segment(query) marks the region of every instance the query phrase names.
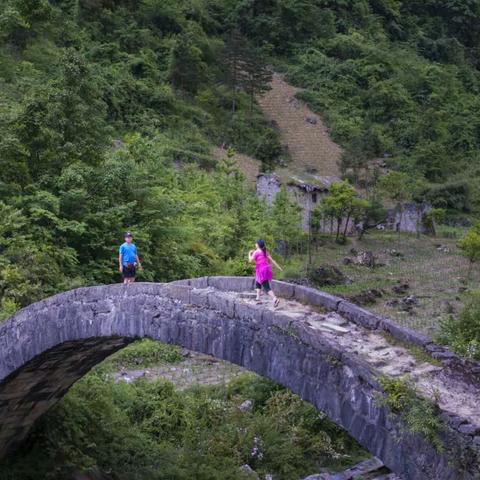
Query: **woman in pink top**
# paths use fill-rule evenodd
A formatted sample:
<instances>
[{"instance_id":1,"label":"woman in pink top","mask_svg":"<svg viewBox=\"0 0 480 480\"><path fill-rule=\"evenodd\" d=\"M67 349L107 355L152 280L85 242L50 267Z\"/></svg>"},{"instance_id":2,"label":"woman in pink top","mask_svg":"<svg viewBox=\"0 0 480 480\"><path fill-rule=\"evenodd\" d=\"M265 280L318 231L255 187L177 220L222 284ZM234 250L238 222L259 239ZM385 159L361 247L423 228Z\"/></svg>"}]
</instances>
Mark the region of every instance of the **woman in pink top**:
<instances>
[{"instance_id":1,"label":"woman in pink top","mask_svg":"<svg viewBox=\"0 0 480 480\"><path fill-rule=\"evenodd\" d=\"M274 300L274 307L278 307L279 301L272 290L270 284L273 277L271 263L277 267L279 270L283 270L274 259L268 254L264 240L258 240L256 243L256 249L249 252L249 261L256 264L256 273L255 278L256 282L257 302L260 302L260 297L262 289Z\"/></svg>"}]
</instances>

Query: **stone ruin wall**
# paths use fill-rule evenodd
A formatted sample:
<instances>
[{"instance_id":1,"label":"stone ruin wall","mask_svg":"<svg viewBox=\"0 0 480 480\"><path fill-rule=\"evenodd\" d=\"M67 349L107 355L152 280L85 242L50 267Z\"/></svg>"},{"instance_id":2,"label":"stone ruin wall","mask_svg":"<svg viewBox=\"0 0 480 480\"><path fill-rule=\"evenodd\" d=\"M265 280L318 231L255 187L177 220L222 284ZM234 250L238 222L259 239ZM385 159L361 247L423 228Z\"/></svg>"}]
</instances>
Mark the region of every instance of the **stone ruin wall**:
<instances>
[{"instance_id":1,"label":"stone ruin wall","mask_svg":"<svg viewBox=\"0 0 480 480\"><path fill-rule=\"evenodd\" d=\"M417 233L417 231L424 233L425 229L422 223L422 217L432 208L428 205L420 205L412 203L408 203L403 206L403 213L397 208L392 208L388 210L386 220L384 225L386 229L396 231L397 229L403 232ZM303 230L308 231L310 214L328 192L327 188L323 189L307 184L287 184L286 189L293 199L294 198L301 208L301 223ZM257 197L258 196L266 201L268 205L272 205L282 186L281 180L274 174L261 174L257 177L256 188ZM336 231L336 222L331 222L324 219L321 226L320 231L327 233ZM355 232L355 225L351 220L347 231L350 235Z\"/></svg>"}]
</instances>

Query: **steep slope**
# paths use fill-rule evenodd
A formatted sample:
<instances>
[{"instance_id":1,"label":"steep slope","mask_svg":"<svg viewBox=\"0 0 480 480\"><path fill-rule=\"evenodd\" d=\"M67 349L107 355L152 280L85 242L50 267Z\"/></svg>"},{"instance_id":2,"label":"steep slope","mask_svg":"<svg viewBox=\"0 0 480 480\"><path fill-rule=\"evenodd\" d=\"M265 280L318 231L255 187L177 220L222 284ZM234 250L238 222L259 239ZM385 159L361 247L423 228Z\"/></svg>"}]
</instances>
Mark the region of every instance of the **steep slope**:
<instances>
[{"instance_id":1,"label":"steep slope","mask_svg":"<svg viewBox=\"0 0 480 480\"><path fill-rule=\"evenodd\" d=\"M319 116L311 111L306 104L296 98L297 88L287 83L281 74L275 73L272 80L271 90L257 99L265 115L280 131L283 143L288 149L292 161L287 167L280 169L278 173L282 176L300 176L311 175L336 179L340 176L339 164L342 151L340 147L331 140L327 129Z\"/></svg>"}]
</instances>

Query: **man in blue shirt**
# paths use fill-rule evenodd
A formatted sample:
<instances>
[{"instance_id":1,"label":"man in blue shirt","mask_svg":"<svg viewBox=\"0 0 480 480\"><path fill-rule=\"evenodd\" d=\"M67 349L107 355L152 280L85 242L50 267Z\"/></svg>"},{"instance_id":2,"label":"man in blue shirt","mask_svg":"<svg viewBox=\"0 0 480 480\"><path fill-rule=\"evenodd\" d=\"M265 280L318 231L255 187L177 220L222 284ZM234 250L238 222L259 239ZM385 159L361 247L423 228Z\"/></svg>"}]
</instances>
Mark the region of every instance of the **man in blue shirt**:
<instances>
[{"instance_id":1,"label":"man in blue shirt","mask_svg":"<svg viewBox=\"0 0 480 480\"><path fill-rule=\"evenodd\" d=\"M129 231L124 235L125 241L119 248L119 270L123 277L123 284L129 284L135 282L136 270L137 265L141 270L141 264L137 252L137 248L133 241L133 236Z\"/></svg>"}]
</instances>

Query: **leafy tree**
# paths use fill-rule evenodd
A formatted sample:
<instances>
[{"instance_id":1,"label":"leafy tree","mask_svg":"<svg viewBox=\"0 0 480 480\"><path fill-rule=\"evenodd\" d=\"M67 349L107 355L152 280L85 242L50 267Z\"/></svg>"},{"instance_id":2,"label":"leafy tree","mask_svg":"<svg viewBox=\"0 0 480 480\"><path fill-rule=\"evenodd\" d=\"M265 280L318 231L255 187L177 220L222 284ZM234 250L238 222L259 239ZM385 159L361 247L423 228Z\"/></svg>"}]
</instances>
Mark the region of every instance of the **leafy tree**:
<instances>
[{"instance_id":1,"label":"leafy tree","mask_svg":"<svg viewBox=\"0 0 480 480\"><path fill-rule=\"evenodd\" d=\"M271 129L266 131L266 133L259 140L255 150L255 157L261 161L261 170L264 172L269 172L273 171L276 163L277 163L283 152L279 139L279 135L273 130Z\"/></svg>"},{"instance_id":2,"label":"leafy tree","mask_svg":"<svg viewBox=\"0 0 480 480\"><path fill-rule=\"evenodd\" d=\"M336 242L345 242L348 228L351 219L362 216L368 206L368 202L358 197L354 188L347 182L341 182L337 183L332 183L329 190L329 194L322 200L321 208L325 217L335 220L336 224ZM343 231L341 230L343 225Z\"/></svg>"},{"instance_id":3,"label":"leafy tree","mask_svg":"<svg viewBox=\"0 0 480 480\"><path fill-rule=\"evenodd\" d=\"M445 209L434 208L436 209L432 209L425 214L423 221L424 225L432 235L436 236L437 232L437 225L443 221L445 217L446 213Z\"/></svg>"},{"instance_id":4,"label":"leafy tree","mask_svg":"<svg viewBox=\"0 0 480 480\"><path fill-rule=\"evenodd\" d=\"M168 77L175 88L194 94L196 93L200 84L205 81L206 67L201 49L193 43L193 35L190 33L182 33L176 40L171 51Z\"/></svg>"},{"instance_id":5,"label":"leafy tree","mask_svg":"<svg viewBox=\"0 0 480 480\"><path fill-rule=\"evenodd\" d=\"M245 65L245 78L243 82L243 87L250 99L250 116L253 112L254 102L257 95L263 94L271 89L272 72L265 63L263 52L258 49L250 48Z\"/></svg>"},{"instance_id":6,"label":"leafy tree","mask_svg":"<svg viewBox=\"0 0 480 480\"><path fill-rule=\"evenodd\" d=\"M281 187L283 188L278 192L272 205L271 214L271 231L275 240L285 243L285 253L287 258L290 255L292 246L298 243L298 240L302 233L300 227L301 223L300 208L298 204L290 197L285 187Z\"/></svg>"},{"instance_id":7,"label":"leafy tree","mask_svg":"<svg viewBox=\"0 0 480 480\"><path fill-rule=\"evenodd\" d=\"M232 115L235 113L237 105L237 93L243 86L246 80L247 63L249 54L249 45L247 40L236 27L230 31L226 39L224 50L222 53L222 58L226 66L227 81L232 93L232 104L231 109Z\"/></svg>"},{"instance_id":8,"label":"leafy tree","mask_svg":"<svg viewBox=\"0 0 480 480\"><path fill-rule=\"evenodd\" d=\"M456 352L469 358L480 360L480 292L477 290L470 294L465 305L458 318L451 316L443 321L438 339L443 343L450 345Z\"/></svg>"},{"instance_id":9,"label":"leafy tree","mask_svg":"<svg viewBox=\"0 0 480 480\"><path fill-rule=\"evenodd\" d=\"M473 264L480 260L480 222L476 222L474 225L465 236L465 237L460 240L458 245L460 249L462 254L469 260L469 268L468 275L470 276Z\"/></svg>"}]
</instances>

